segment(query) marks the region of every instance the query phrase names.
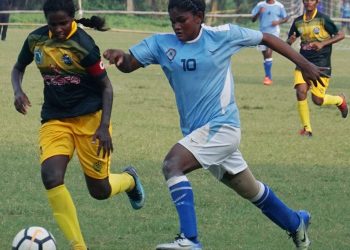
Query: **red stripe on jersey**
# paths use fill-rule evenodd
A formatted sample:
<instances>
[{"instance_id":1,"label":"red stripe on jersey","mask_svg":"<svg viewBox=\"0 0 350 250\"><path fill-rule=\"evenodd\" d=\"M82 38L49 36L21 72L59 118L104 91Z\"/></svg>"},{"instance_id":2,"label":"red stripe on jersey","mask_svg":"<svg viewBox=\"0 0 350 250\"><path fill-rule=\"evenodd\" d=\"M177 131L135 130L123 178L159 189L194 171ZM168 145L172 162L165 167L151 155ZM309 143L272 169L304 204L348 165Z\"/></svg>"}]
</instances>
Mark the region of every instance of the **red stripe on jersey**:
<instances>
[{"instance_id":1,"label":"red stripe on jersey","mask_svg":"<svg viewBox=\"0 0 350 250\"><path fill-rule=\"evenodd\" d=\"M105 68L103 62L100 60L95 63L95 64L88 67L87 68L87 72L92 76L97 77L104 73L105 73Z\"/></svg>"}]
</instances>

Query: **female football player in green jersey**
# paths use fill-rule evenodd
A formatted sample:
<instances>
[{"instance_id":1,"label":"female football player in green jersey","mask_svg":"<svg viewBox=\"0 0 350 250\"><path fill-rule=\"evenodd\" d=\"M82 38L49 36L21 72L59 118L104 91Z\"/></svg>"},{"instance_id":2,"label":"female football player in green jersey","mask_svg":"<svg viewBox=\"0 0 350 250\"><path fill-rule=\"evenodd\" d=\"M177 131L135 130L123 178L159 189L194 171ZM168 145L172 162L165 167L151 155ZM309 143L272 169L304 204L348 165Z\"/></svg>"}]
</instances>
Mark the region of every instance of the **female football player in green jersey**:
<instances>
[{"instance_id":1,"label":"female football player in green jersey","mask_svg":"<svg viewBox=\"0 0 350 250\"><path fill-rule=\"evenodd\" d=\"M323 85L319 84L316 86L308 85L301 74L300 69L297 67L294 74L294 86L296 90L296 94L298 105L298 109L302 127L300 134L308 137L312 136L312 131L310 119L309 108L307 100L307 92L311 90L312 99L313 103L320 106L327 105L335 105L340 111L343 118L346 118L348 114L348 108L344 94L336 95L332 95L326 94L331 74L331 64L332 44L336 43L344 39L344 33L338 30L338 28L330 18L317 10L318 0L303 0L305 13L295 19L290 29L287 42L292 45L298 36L301 38L300 49L300 54L315 65L328 68L325 73L326 74L322 79Z\"/></svg>"},{"instance_id":2,"label":"female football player in green jersey","mask_svg":"<svg viewBox=\"0 0 350 250\"><path fill-rule=\"evenodd\" d=\"M120 174L110 174L110 155L113 149L110 120L113 98L113 88L102 63L99 50L94 41L85 31L78 27L78 23L103 31L104 27L104 20L98 17L74 20L75 8L72 0L47 0L44 4L43 9L48 24L35 30L26 39L12 72L12 82L15 99L14 104L17 111L25 115L31 105L29 100L22 88L22 80L27 66L34 60L44 80L44 101L41 112L42 124L39 135L41 171L42 181L47 191L47 196L57 223L74 250L87 249L79 224L75 207L72 199L64 183L64 178L68 163L76 151L85 176L86 183L90 194L94 199L103 200L122 192L126 192L134 209L140 209L144 203L144 191L136 171L133 167L128 167Z\"/></svg>"},{"instance_id":3,"label":"female football player in green jersey","mask_svg":"<svg viewBox=\"0 0 350 250\"><path fill-rule=\"evenodd\" d=\"M104 52L104 57L111 63L116 65L119 70L128 73L151 64L158 64L166 76L174 92L180 119L181 129L184 137L177 142L169 151L164 160L162 168L168 189L177 212L180 226L178 237L172 242L157 245L156 249L163 250L185 249L190 250L201 250L202 246L198 237L196 219L193 190L187 174L201 168L208 170L220 181L256 206L272 221L277 224L280 228L289 232L298 250L307 250L310 244L307 232L311 214L304 210L295 210L290 208L274 194L270 187L255 178L239 150L241 136L239 112L234 95L234 82L232 74L231 57L243 48L263 44L288 58L301 68L304 76L310 82L320 80L321 69L312 64L280 39L273 35L229 24L216 27L210 27L203 24L206 5L204 0L169 0L168 10L174 34L157 34L149 37L129 49L129 53L119 50L108 50ZM228 238L228 244L233 241ZM208 248L217 249L213 246Z\"/></svg>"}]
</instances>

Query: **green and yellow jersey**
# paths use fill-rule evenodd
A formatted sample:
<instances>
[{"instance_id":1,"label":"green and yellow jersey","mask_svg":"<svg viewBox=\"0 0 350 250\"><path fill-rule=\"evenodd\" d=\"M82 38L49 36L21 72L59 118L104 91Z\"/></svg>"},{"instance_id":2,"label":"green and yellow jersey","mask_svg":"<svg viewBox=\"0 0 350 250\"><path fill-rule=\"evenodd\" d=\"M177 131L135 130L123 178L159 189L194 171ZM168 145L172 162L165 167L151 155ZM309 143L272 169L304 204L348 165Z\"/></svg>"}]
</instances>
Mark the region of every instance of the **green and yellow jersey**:
<instances>
[{"instance_id":1,"label":"green and yellow jersey","mask_svg":"<svg viewBox=\"0 0 350 250\"><path fill-rule=\"evenodd\" d=\"M300 48L300 53L307 59L311 62L318 66L323 67L331 67L331 61L332 45L325 46L321 50L317 51L311 48L310 43L313 42L321 42L325 40L330 39L333 35L337 34L339 30L332 20L326 15L316 10L313 16L310 20L306 20L305 14L300 16L295 19L290 29L288 37L292 36L295 32L296 37L300 37L301 41ZM325 72L327 75L331 75L331 69Z\"/></svg>"},{"instance_id":2,"label":"green and yellow jersey","mask_svg":"<svg viewBox=\"0 0 350 250\"><path fill-rule=\"evenodd\" d=\"M76 22L73 22L71 32L65 41L58 41L53 38L48 26L41 27L30 33L25 41L18 58L18 65L27 66L34 60L44 80L44 101L41 113L42 122L55 119L75 117L95 112L102 109L102 91L98 81L106 76L106 72L102 62L99 49L92 38L83 30L77 27Z\"/></svg>"}]
</instances>

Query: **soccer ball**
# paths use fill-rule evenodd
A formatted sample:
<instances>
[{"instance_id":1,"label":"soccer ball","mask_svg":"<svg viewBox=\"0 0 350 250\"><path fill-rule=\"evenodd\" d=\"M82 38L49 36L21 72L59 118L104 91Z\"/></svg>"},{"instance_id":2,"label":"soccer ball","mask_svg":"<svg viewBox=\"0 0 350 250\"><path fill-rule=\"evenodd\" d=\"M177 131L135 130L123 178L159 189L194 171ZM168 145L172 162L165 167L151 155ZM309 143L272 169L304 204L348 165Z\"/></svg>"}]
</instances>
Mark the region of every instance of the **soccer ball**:
<instances>
[{"instance_id":1,"label":"soccer ball","mask_svg":"<svg viewBox=\"0 0 350 250\"><path fill-rule=\"evenodd\" d=\"M55 239L51 233L44 228L42 227L34 226L30 226L32 227L25 228L20 231L15 237L12 243L12 250L56 250L56 244Z\"/></svg>"}]
</instances>

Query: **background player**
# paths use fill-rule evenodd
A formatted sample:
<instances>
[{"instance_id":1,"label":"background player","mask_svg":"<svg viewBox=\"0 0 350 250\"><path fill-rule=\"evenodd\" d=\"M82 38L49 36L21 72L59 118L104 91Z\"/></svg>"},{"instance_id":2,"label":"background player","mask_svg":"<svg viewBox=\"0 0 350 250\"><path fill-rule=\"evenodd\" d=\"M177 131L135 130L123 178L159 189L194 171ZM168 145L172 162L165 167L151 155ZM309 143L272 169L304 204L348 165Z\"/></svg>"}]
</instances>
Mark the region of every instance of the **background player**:
<instances>
[{"instance_id":1,"label":"background player","mask_svg":"<svg viewBox=\"0 0 350 250\"><path fill-rule=\"evenodd\" d=\"M279 38L280 32L280 24L287 22L289 18L284 7L282 3L274 0L268 0L259 2L253 9L252 12L253 17L252 18L253 23L259 18L259 28L261 32L268 33L273 35ZM264 85L272 85L272 60L273 62L272 54L272 50L268 47L264 45L259 45L258 48L262 53L264 61L263 66L264 66L265 76L263 81Z\"/></svg>"},{"instance_id":2,"label":"background player","mask_svg":"<svg viewBox=\"0 0 350 250\"><path fill-rule=\"evenodd\" d=\"M290 29L287 42L291 45L295 41L297 37L301 37L300 50L300 54L315 65L328 68L325 72L326 76L322 77L323 85L319 84L316 86L308 85L303 78L299 67L296 68L294 75L294 86L296 90L296 94L298 105L298 110L302 126L300 133L301 135L312 136L312 132L309 109L307 99L307 93L310 89L313 103L320 106L329 105L336 105L340 111L343 118L347 118L348 109L344 94L336 95L332 95L326 94L331 74L331 64L332 44L344 39L345 36L343 32L338 30L338 28L330 18L317 10L318 0L303 0L305 13L294 20Z\"/></svg>"}]
</instances>

